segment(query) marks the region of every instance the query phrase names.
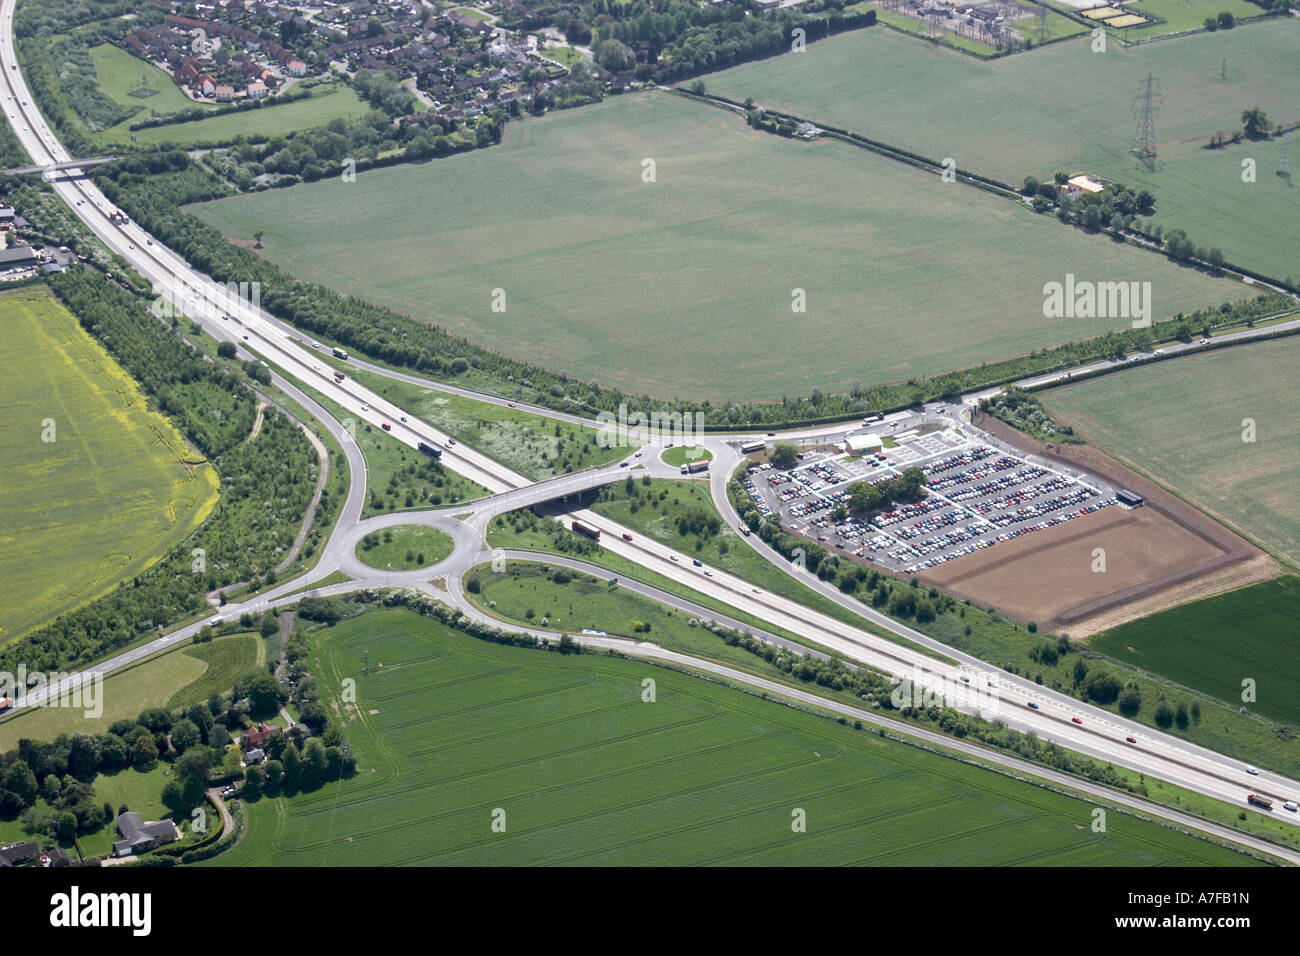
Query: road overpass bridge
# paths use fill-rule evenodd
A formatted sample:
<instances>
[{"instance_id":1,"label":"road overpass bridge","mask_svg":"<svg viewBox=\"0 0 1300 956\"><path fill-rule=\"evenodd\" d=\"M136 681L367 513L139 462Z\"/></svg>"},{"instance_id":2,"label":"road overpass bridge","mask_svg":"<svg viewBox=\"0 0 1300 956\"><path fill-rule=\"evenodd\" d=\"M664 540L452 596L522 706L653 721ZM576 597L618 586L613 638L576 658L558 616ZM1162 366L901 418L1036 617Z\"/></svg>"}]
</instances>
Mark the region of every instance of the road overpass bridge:
<instances>
[{"instance_id":1,"label":"road overpass bridge","mask_svg":"<svg viewBox=\"0 0 1300 956\"><path fill-rule=\"evenodd\" d=\"M88 169L114 161L122 157L113 155L92 157L62 161L54 163L23 166L2 170L7 175L20 175L53 172L65 172L76 168Z\"/></svg>"}]
</instances>

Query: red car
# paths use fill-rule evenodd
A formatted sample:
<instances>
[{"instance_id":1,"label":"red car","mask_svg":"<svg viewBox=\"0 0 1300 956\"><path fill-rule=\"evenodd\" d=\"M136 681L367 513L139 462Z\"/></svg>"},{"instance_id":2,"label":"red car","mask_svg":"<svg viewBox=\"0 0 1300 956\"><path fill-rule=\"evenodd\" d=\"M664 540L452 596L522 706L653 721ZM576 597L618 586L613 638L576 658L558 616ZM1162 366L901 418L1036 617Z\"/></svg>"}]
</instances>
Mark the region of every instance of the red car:
<instances>
[{"instance_id":1,"label":"red car","mask_svg":"<svg viewBox=\"0 0 1300 956\"><path fill-rule=\"evenodd\" d=\"M386 423L382 423L382 428L387 431L391 431L391 427L390 423L384 422Z\"/></svg>"},{"instance_id":2,"label":"red car","mask_svg":"<svg viewBox=\"0 0 1300 956\"><path fill-rule=\"evenodd\" d=\"M1072 722L1082 725L1082 721L1081 718L1077 717L1072 717Z\"/></svg>"},{"instance_id":3,"label":"red car","mask_svg":"<svg viewBox=\"0 0 1300 956\"><path fill-rule=\"evenodd\" d=\"M633 541L632 536L628 533L623 533L622 536L623 540L628 541Z\"/></svg>"},{"instance_id":4,"label":"red car","mask_svg":"<svg viewBox=\"0 0 1300 956\"><path fill-rule=\"evenodd\" d=\"M1126 736L1126 742L1133 744L1136 744L1136 738L1132 736Z\"/></svg>"},{"instance_id":5,"label":"red car","mask_svg":"<svg viewBox=\"0 0 1300 956\"><path fill-rule=\"evenodd\" d=\"M508 403L509 407L513 408L517 407L515 401L514 403L513 401Z\"/></svg>"}]
</instances>

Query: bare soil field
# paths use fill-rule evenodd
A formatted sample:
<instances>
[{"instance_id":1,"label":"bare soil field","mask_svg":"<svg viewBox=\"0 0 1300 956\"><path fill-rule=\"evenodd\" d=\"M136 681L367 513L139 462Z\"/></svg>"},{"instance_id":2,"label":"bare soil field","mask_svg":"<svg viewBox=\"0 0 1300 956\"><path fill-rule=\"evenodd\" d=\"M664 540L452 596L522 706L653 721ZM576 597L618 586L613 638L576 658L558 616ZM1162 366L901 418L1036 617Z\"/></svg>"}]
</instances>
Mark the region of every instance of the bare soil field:
<instances>
[{"instance_id":1,"label":"bare soil field","mask_svg":"<svg viewBox=\"0 0 1300 956\"><path fill-rule=\"evenodd\" d=\"M1037 622L1042 631L1067 631L1075 639L1169 606L1275 576L1280 569L1259 549L1152 482L1091 446L1047 444L1033 440L995 419L977 414L975 424L1011 445L1143 495L1146 505L1131 511L1115 507L944 564L918 577L921 582L994 608L1017 620ZM1094 548L1104 548L1106 572L1093 572Z\"/></svg>"}]
</instances>

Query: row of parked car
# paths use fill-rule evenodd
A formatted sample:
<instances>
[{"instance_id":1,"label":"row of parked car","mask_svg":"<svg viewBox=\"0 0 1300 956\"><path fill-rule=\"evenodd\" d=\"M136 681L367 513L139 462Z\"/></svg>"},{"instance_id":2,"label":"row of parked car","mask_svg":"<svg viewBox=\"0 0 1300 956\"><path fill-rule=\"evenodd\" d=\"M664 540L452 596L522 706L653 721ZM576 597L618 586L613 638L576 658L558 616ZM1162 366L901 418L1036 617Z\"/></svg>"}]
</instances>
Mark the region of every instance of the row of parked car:
<instances>
[{"instance_id":1,"label":"row of parked car","mask_svg":"<svg viewBox=\"0 0 1300 956\"><path fill-rule=\"evenodd\" d=\"M1016 486L1043 476L1050 473L1045 470L1032 465L1012 472L948 494L947 497L954 501L963 501L977 498Z\"/></svg>"},{"instance_id":2,"label":"row of parked car","mask_svg":"<svg viewBox=\"0 0 1300 956\"><path fill-rule=\"evenodd\" d=\"M1019 459L1008 456L1003 456L990 462L985 462L965 470L960 473L928 482L928 487L936 491L943 491L966 484L997 473L1022 466L1024 463Z\"/></svg>"},{"instance_id":3,"label":"row of parked car","mask_svg":"<svg viewBox=\"0 0 1300 956\"><path fill-rule=\"evenodd\" d=\"M1047 480L1031 486L1018 488L998 497L977 502L969 506L977 514L984 515L1040 498L1045 495L1072 486L1072 482L1062 476L1054 476Z\"/></svg>"}]
</instances>

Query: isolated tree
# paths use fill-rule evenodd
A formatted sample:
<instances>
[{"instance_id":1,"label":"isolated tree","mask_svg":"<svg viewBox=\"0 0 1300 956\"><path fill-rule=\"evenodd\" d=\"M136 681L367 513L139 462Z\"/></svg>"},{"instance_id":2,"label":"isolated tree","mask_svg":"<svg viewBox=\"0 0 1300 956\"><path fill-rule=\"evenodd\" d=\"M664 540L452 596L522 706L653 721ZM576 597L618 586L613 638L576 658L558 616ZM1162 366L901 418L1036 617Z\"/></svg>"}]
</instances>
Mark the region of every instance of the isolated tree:
<instances>
[{"instance_id":1,"label":"isolated tree","mask_svg":"<svg viewBox=\"0 0 1300 956\"><path fill-rule=\"evenodd\" d=\"M217 353L220 358L229 359L234 359L237 353L237 349L234 342L224 341L218 344Z\"/></svg>"},{"instance_id":2,"label":"isolated tree","mask_svg":"<svg viewBox=\"0 0 1300 956\"><path fill-rule=\"evenodd\" d=\"M793 442L787 441L776 441L770 456L770 460L773 465L779 467L787 467L793 464L797 459L797 449Z\"/></svg>"},{"instance_id":3,"label":"isolated tree","mask_svg":"<svg viewBox=\"0 0 1300 956\"><path fill-rule=\"evenodd\" d=\"M1253 137L1261 135L1267 131L1268 121L1266 114L1262 109L1256 107L1243 111L1241 118L1246 135Z\"/></svg>"},{"instance_id":4,"label":"isolated tree","mask_svg":"<svg viewBox=\"0 0 1300 956\"><path fill-rule=\"evenodd\" d=\"M254 231L253 235L255 242L255 248L262 248L262 241L265 231L264 229L259 229Z\"/></svg>"},{"instance_id":5,"label":"isolated tree","mask_svg":"<svg viewBox=\"0 0 1300 956\"><path fill-rule=\"evenodd\" d=\"M1167 702L1161 701L1157 706L1154 715L1155 722L1162 728L1168 728L1173 723L1174 717L1174 711Z\"/></svg>"}]
</instances>

